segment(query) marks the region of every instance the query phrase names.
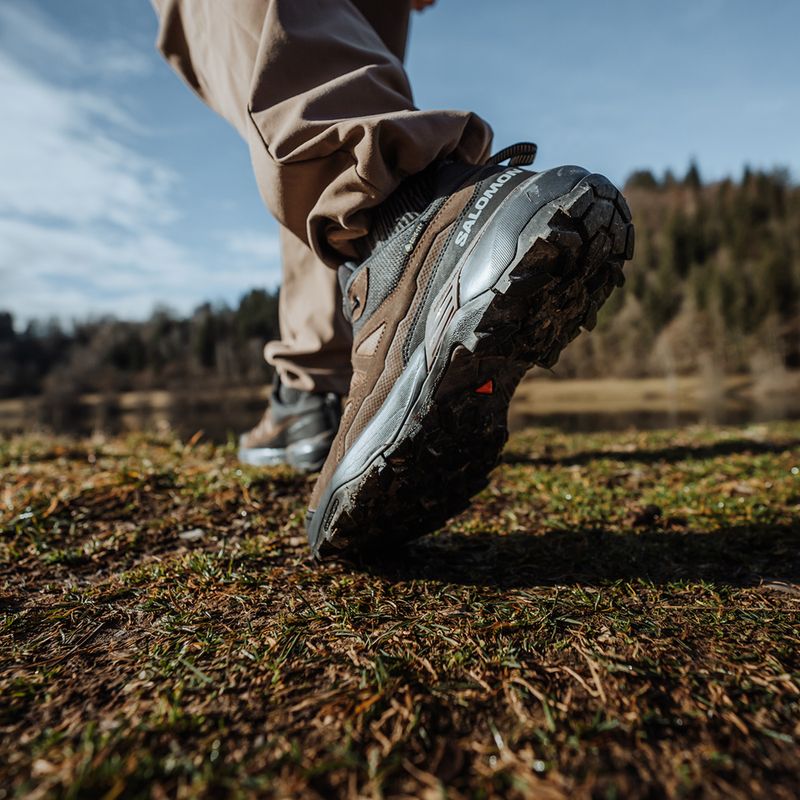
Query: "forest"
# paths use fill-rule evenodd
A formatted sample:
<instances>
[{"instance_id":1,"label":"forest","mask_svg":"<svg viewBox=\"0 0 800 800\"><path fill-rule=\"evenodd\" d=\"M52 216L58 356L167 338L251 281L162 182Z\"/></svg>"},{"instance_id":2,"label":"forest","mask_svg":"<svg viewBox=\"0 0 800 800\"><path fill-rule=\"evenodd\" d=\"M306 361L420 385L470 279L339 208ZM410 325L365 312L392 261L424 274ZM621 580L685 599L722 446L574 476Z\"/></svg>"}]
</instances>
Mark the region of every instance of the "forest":
<instances>
[{"instance_id":1,"label":"forest","mask_svg":"<svg viewBox=\"0 0 800 800\"><path fill-rule=\"evenodd\" d=\"M704 183L696 163L681 177L642 170L631 175L624 188L635 218L637 239L634 260L626 267L627 285L607 302L591 335L576 340L553 370L554 377L633 377L687 375L710 369L719 374L754 373L800 367L800 188L785 170L762 171L746 169L740 178ZM159 307L144 321L121 320L106 316L64 323L41 319L16 327L12 310L0 310L0 398L53 393L62 395L142 389L215 388L263 385L271 376L262 356L263 343L278 336L278 298L275 292L255 288L243 296L236 307L204 303L187 317Z\"/></svg>"}]
</instances>

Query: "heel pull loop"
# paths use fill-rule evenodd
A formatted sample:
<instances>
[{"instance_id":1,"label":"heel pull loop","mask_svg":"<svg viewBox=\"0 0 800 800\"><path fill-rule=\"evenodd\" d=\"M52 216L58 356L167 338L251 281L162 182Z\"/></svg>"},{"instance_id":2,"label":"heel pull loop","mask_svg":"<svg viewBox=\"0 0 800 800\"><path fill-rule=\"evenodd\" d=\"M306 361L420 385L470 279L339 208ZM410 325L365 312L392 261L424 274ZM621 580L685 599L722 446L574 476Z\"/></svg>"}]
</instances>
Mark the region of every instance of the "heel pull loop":
<instances>
[{"instance_id":1,"label":"heel pull loop","mask_svg":"<svg viewBox=\"0 0 800 800\"><path fill-rule=\"evenodd\" d=\"M538 149L536 143L526 142L522 142L504 148L499 151L486 160L486 165L498 165L507 160L509 161L509 166L529 166L534 162Z\"/></svg>"}]
</instances>

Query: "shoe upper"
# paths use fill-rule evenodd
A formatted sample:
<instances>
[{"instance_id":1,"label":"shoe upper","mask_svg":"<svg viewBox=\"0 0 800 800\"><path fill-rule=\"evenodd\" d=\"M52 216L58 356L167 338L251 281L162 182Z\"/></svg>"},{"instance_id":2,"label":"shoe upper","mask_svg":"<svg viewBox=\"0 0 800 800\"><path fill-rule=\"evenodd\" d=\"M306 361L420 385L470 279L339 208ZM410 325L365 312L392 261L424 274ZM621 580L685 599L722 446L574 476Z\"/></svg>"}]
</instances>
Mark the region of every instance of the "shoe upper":
<instances>
[{"instance_id":1,"label":"shoe upper","mask_svg":"<svg viewBox=\"0 0 800 800\"><path fill-rule=\"evenodd\" d=\"M371 235L364 243L365 258L359 265L347 264L339 269L345 313L353 325L352 365L353 375L340 426L310 502L312 511L341 459L380 408L415 350L422 344L436 340L430 329L438 324L432 304L476 236L505 198L533 174L513 163L506 168L494 163L478 166L446 161L406 181L375 213ZM530 157L530 145L522 154L499 153L497 159Z\"/></svg>"},{"instance_id":2,"label":"shoe upper","mask_svg":"<svg viewBox=\"0 0 800 800\"><path fill-rule=\"evenodd\" d=\"M330 393L315 393L290 388L281 383L280 378L276 372L269 405L257 425L240 437L240 446L246 450L286 448L297 442L337 430L339 421L341 402L337 395Z\"/></svg>"}]
</instances>

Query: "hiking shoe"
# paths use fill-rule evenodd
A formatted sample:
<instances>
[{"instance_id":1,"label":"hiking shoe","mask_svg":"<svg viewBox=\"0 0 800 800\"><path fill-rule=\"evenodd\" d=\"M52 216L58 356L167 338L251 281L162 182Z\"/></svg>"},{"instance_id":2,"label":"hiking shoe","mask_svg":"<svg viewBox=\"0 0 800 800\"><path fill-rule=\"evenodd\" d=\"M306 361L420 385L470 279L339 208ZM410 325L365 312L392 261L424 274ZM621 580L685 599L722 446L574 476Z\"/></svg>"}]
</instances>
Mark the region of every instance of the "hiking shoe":
<instances>
[{"instance_id":1,"label":"hiking shoe","mask_svg":"<svg viewBox=\"0 0 800 800\"><path fill-rule=\"evenodd\" d=\"M283 386L276 372L269 406L259 422L253 429L241 435L238 454L239 460L247 464L258 466L268 466L287 464L301 471L316 471L321 468L329 451L337 430L341 413L341 401L337 395L330 393L312 393Z\"/></svg>"},{"instance_id":2,"label":"hiking shoe","mask_svg":"<svg viewBox=\"0 0 800 800\"><path fill-rule=\"evenodd\" d=\"M531 365L550 367L581 329L594 327L597 310L623 280L622 263L632 257L634 237L630 213L624 198L606 178L572 165L537 173L520 168L532 162L536 146L521 144L500 153L481 167L446 161L408 180L375 212L365 261L340 268L345 310L353 324L353 379L339 430L312 496L306 524L313 554L354 544L380 548L429 533L466 506L470 497L484 486L507 438L507 409L516 386Z\"/></svg>"}]
</instances>

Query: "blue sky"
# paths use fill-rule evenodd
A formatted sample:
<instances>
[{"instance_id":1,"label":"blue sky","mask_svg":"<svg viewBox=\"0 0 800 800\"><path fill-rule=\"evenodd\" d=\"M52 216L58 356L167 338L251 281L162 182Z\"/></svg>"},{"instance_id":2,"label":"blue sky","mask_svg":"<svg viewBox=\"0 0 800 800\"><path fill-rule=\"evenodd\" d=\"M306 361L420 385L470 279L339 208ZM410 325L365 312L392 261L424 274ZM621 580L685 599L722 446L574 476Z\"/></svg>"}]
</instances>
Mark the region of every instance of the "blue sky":
<instances>
[{"instance_id":1,"label":"blue sky","mask_svg":"<svg viewBox=\"0 0 800 800\"><path fill-rule=\"evenodd\" d=\"M274 286L281 280L277 228L262 205L251 174L247 150L234 131L199 102L163 64L153 48L157 23L147 0L1 0L0 9L0 304L19 319L56 316L64 320L108 312L131 318L145 317L157 303L185 312L206 299L233 302L251 286ZM740 173L743 165L788 167L800 177L800 2L780 0L762 4L740 0L608 0L576 0L559 4L522 0L440 0L437 6L414 18L407 62L419 107L471 108L493 123L498 148L522 139L539 143L539 168L577 162L621 181L636 167L683 172L694 156L707 178Z\"/></svg>"}]
</instances>

